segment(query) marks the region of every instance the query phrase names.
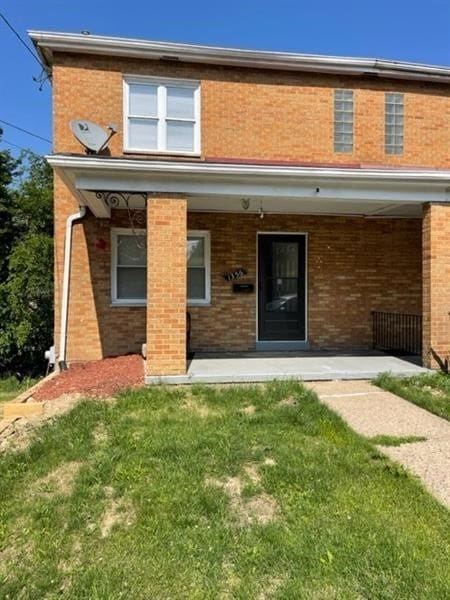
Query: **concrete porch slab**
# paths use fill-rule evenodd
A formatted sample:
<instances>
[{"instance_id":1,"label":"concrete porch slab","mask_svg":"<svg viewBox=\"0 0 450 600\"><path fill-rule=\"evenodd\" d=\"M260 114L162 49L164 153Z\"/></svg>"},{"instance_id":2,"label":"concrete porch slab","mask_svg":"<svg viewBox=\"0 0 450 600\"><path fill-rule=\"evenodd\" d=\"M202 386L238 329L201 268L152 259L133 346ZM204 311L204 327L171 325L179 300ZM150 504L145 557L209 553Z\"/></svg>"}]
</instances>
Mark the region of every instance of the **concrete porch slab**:
<instances>
[{"instance_id":1,"label":"concrete porch slab","mask_svg":"<svg viewBox=\"0 0 450 600\"><path fill-rule=\"evenodd\" d=\"M204 355L196 354L190 362L186 375L166 376L145 376L146 384L182 384L205 383L239 383L262 382L277 380L297 379L305 381L370 379L386 371L398 376L410 376L429 371L410 360L374 352L349 354L315 353L310 352L274 354L254 352L238 354Z\"/></svg>"}]
</instances>

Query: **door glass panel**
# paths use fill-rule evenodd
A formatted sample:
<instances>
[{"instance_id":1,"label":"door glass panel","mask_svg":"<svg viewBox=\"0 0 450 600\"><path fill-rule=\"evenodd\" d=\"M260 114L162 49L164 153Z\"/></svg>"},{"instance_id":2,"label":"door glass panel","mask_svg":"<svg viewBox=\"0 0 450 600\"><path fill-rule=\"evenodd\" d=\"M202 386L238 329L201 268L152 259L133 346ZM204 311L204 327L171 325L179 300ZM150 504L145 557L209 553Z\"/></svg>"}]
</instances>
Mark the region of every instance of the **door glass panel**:
<instances>
[{"instance_id":1,"label":"door glass panel","mask_svg":"<svg viewBox=\"0 0 450 600\"><path fill-rule=\"evenodd\" d=\"M298 277L293 277L291 278L271 278L267 280L266 293L266 304L265 308L267 312L278 312L282 313L293 312L298 312Z\"/></svg>"},{"instance_id":2,"label":"door glass panel","mask_svg":"<svg viewBox=\"0 0 450 600\"><path fill-rule=\"evenodd\" d=\"M299 256L298 242L291 242L274 242L272 245L272 271L271 275L274 277L298 277L298 254Z\"/></svg>"}]
</instances>

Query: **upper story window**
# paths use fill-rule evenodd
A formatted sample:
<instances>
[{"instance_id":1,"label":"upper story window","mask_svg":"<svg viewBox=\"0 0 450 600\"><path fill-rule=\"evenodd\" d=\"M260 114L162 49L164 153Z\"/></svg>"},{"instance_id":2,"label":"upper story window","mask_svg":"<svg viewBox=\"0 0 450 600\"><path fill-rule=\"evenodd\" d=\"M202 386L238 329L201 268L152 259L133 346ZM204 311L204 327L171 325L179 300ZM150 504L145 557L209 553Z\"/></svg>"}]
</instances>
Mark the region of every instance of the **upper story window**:
<instances>
[{"instance_id":1,"label":"upper story window","mask_svg":"<svg viewBox=\"0 0 450 600\"><path fill-rule=\"evenodd\" d=\"M400 93L392 93L390 92L385 94L385 154L402 154L404 145L404 94Z\"/></svg>"},{"instance_id":2,"label":"upper story window","mask_svg":"<svg viewBox=\"0 0 450 600\"><path fill-rule=\"evenodd\" d=\"M354 108L353 91L349 90L335 90L334 95L334 151L341 153L351 153L353 150L353 116Z\"/></svg>"},{"instance_id":3,"label":"upper story window","mask_svg":"<svg viewBox=\"0 0 450 600\"><path fill-rule=\"evenodd\" d=\"M167 153L176 154L200 154L200 87L198 82L175 80L163 80L145 77L139 78L132 77L124 79L124 142L126 151Z\"/></svg>"}]
</instances>

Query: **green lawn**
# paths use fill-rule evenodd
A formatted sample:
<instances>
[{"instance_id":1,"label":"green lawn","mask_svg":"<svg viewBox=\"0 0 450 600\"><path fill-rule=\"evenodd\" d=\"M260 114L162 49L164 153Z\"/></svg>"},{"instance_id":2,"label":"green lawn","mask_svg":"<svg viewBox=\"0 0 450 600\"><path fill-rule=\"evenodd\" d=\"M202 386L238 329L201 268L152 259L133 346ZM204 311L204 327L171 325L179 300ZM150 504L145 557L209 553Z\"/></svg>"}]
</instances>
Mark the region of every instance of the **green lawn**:
<instances>
[{"instance_id":1,"label":"green lawn","mask_svg":"<svg viewBox=\"0 0 450 600\"><path fill-rule=\"evenodd\" d=\"M0 403L10 401L28 388L35 384L37 380L28 378L20 381L16 378L11 376L6 378L0 378Z\"/></svg>"},{"instance_id":2,"label":"green lawn","mask_svg":"<svg viewBox=\"0 0 450 600\"><path fill-rule=\"evenodd\" d=\"M152 388L123 393L116 403L87 401L41 429L29 449L0 457L0 598L146 599L191 598L393 599L398 600L450 598L450 513L436 502L411 476L379 454L371 443L358 436L298 383L281 383L251 387Z\"/></svg>"},{"instance_id":3,"label":"green lawn","mask_svg":"<svg viewBox=\"0 0 450 600\"><path fill-rule=\"evenodd\" d=\"M419 375L407 378L396 377L389 374L383 374L374 380L375 384L384 389L394 393L437 415L450 421L450 376L439 372L429 374Z\"/></svg>"}]
</instances>

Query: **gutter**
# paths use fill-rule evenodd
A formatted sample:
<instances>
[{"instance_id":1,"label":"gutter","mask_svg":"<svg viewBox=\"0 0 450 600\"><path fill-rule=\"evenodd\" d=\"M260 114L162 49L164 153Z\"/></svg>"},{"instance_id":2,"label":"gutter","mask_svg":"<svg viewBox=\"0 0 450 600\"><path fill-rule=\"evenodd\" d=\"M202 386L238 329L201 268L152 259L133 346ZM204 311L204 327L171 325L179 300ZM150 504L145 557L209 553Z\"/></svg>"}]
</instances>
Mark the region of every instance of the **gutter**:
<instances>
[{"instance_id":1,"label":"gutter","mask_svg":"<svg viewBox=\"0 0 450 600\"><path fill-rule=\"evenodd\" d=\"M86 213L86 206L80 206L78 212L68 216L66 223L65 240L64 257L63 284L61 306L60 337L58 364L60 370L67 370L66 356L67 338L68 311L71 267L72 241L73 225L75 221L83 218Z\"/></svg>"},{"instance_id":2,"label":"gutter","mask_svg":"<svg viewBox=\"0 0 450 600\"><path fill-rule=\"evenodd\" d=\"M358 168L322 167L304 167L218 163L154 161L138 159L108 158L54 154L44 157L53 168L113 173L175 175L236 177L236 176L273 178L277 177L302 179L323 179L351 181L375 181L379 183L387 182L434 184L450 186L450 170L416 169Z\"/></svg>"},{"instance_id":3,"label":"gutter","mask_svg":"<svg viewBox=\"0 0 450 600\"><path fill-rule=\"evenodd\" d=\"M374 76L393 79L417 80L450 84L450 67L381 59L344 57L283 52L260 51L189 44L152 41L115 37L29 30L28 34L50 74L53 61L53 52L79 53L119 57L129 57L142 59L207 64L265 69L269 69L367 76Z\"/></svg>"}]
</instances>

